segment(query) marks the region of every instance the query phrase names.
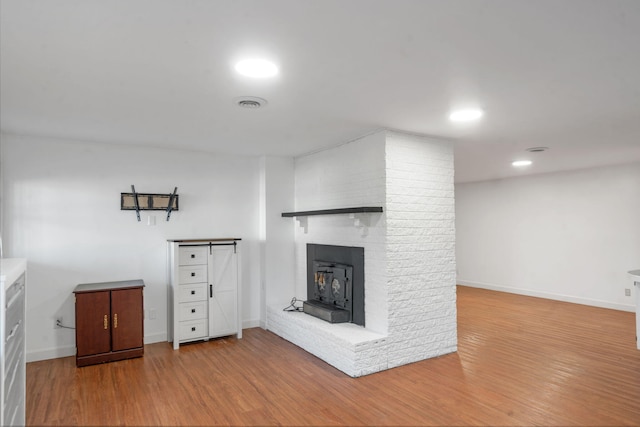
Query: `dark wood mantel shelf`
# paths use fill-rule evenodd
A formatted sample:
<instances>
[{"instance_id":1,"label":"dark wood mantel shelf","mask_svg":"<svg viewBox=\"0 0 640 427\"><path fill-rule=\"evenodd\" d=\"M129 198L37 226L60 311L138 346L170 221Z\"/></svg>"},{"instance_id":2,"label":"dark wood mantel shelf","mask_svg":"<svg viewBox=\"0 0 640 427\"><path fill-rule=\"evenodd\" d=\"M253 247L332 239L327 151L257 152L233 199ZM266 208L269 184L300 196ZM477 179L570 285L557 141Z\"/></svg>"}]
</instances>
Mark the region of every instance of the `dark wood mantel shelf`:
<instances>
[{"instance_id":1,"label":"dark wood mantel shelf","mask_svg":"<svg viewBox=\"0 0 640 427\"><path fill-rule=\"evenodd\" d=\"M282 212L282 217L298 217L303 216L324 215L345 214L368 213L379 213L383 212L383 208L378 206L379 207L362 207L344 208L336 209L314 210L308 211L286 212Z\"/></svg>"}]
</instances>

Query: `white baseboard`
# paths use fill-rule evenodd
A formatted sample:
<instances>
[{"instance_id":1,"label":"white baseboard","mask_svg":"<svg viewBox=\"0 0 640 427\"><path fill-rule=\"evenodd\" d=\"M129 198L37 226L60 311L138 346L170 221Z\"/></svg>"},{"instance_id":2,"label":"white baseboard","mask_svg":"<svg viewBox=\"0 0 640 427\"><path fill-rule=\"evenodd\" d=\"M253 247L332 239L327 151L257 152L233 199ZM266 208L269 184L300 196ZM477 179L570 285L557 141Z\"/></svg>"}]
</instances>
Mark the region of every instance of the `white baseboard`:
<instances>
[{"instance_id":1,"label":"white baseboard","mask_svg":"<svg viewBox=\"0 0 640 427\"><path fill-rule=\"evenodd\" d=\"M26 356L26 363L33 362L51 359L67 357L71 356L75 356L76 352L76 346L68 346L66 347L59 347L46 349L42 350L32 351L27 351Z\"/></svg>"},{"instance_id":2,"label":"white baseboard","mask_svg":"<svg viewBox=\"0 0 640 427\"><path fill-rule=\"evenodd\" d=\"M26 363L39 361L67 357L76 355L76 347L75 346L70 346L51 348L33 351L27 351L26 356ZM160 342L167 342L167 336L166 332L149 335L144 336L144 344L150 344Z\"/></svg>"},{"instance_id":3,"label":"white baseboard","mask_svg":"<svg viewBox=\"0 0 640 427\"><path fill-rule=\"evenodd\" d=\"M27 351L26 356L26 362L33 362L58 358L73 356L76 354L76 346L59 347L33 351ZM166 331L144 336L144 345L162 342L167 342L168 338L167 332ZM258 327L264 328L263 322L258 319L253 320L245 320L242 325L243 329Z\"/></svg>"},{"instance_id":4,"label":"white baseboard","mask_svg":"<svg viewBox=\"0 0 640 427\"><path fill-rule=\"evenodd\" d=\"M252 320L244 320L242 323L242 329L246 329L258 327L261 327L261 321L258 319L254 319Z\"/></svg>"},{"instance_id":5,"label":"white baseboard","mask_svg":"<svg viewBox=\"0 0 640 427\"><path fill-rule=\"evenodd\" d=\"M145 334L144 340L144 344L151 344L161 342L167 342L167 333L166 331L164 332L154 334L146 335Z\"/></svg>"},{"instance_id":6,"label":"white baseboard","mask_svg":"<svg viewBox=\"0 0 640 427\"><path fill-rule=\"evenodd\" d=\"M630 312L635 312L635 305L631 304L623 304L613 303L606 301L597 300L566 295L550 293L526 289L520 289L487 283L462 280L457 280L457 283L460 285L491 290L548 299L579 304Z\"/></svg>"}]
</instances>

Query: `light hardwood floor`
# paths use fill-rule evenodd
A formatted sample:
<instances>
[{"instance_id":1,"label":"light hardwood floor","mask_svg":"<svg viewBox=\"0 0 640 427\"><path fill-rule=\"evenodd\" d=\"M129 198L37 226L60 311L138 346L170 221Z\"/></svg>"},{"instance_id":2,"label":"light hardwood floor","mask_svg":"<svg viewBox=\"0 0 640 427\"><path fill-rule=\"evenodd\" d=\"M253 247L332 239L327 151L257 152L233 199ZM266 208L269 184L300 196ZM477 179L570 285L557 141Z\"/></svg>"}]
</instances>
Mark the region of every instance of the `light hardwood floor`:
<instances>
[{"instance_id":1,"label":"light hardwood floor","mask_svg":"<svg viewBox=\"0 0 640 427\"><path fill-rule=\"evenodd\" d=\"M245 330L243 340L229 338L183 346L175 352L168 343L146 345L144 358L76 369L73 357L27 364L27 425L448 425L608 425L640 425L640 350L635 350L635 314L458 286L459 352L355 379L351 378L304 351L271 333L258 328Z\"/></svg>"}]
</instances>

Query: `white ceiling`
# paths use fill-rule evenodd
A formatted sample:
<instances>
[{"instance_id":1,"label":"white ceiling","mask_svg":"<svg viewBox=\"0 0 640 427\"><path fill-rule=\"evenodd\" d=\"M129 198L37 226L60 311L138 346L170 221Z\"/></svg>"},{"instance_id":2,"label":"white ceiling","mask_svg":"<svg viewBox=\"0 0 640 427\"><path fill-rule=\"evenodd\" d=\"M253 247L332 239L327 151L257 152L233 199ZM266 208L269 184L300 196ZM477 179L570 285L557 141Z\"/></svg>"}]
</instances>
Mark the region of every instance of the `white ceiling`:
<instances>
[{"instance_id":1,"label":"white ceiling","mask_svg":"<svg viewBox=\"0 0 640 427\"><path fill-rule=\"evenodd\" d=\"M0 0L0 41L1 127L3 132L118 143L182 148L249 155L299 155L347 142L383 127L450 139L455 142L456 181L461 182L620 163L640 161L640 0L503 0L377 0ZM272 59L280 66L280 76L270 81L254 81L234 75L233 63L241 57L258 54ZM486 113L477 124L457 125L446 120L450 110L462 106L481 106ZM241 95L267 98L268 106L257 110L240 109L233 100ZM529 157L535 164L523 171L513 169L511 160ZM525 147L550 146L548 152L526 155Z\"/></svg>"}]
</instances>

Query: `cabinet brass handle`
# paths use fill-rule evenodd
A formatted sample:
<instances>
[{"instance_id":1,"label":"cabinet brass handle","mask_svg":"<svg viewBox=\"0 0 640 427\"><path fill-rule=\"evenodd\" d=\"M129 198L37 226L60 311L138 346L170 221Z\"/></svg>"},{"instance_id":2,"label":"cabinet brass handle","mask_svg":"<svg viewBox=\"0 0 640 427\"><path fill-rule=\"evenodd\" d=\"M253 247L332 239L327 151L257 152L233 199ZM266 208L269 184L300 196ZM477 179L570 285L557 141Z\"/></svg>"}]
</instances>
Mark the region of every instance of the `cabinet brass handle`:
<instances>
[{"instance_id":1,"label":"cabinet brass handle","mask_svg":"<svg viewBox=\"0 0 640 427\"><path fill-rule=\"evenodd\" d=\"M108 328L108 317L105 313L103 320L103 325L105 330L109 329Z\"/></svg>"},{"instance_id":2,"label":"cabinet brass handle","mask_svg":"<svg viewBox=\"0 0 640 427\"><path fill-rule=\"evenodd\" d=\"M196 327L192 327L191 330L191 331L195 331L196 329Z\"/></svg>"},{"instance_id":3,"label":"cabinet brass handle","mask_svg":"<svg viewBox=\"0 0 640 427\"><path fill-rule=\"evenodd\" d=\"M192 272L191 275L191 277L195 277L196 273L194 272Z\"/></svg>"},{"instance_id":4,"label":"cabinet brass handle","mask_svg":"<svg viewBox=\"0 0 640 427\"><path fill-rule=\"evenodd\" d=\"M195 313L196 311L196 310L194 307L192 310L191 308L191 313Z\"/></svg>"},{"instance_id":5,"label":"cabinet brass handle","mask_svg":"<svg viewBox=\"0 0 640 427\"><path fill-rule=\"evenodd\" d=\"M195 295L196 291L194 290L192 290L191 293L191 295Z\"/></svg>"},{"instance_id":6,"label":"cabinet brass handle","mask_svg":"<svg viewBox=\"0 0 640 427\"><path fill-rule=\"evenodd\" d=\"M114 314L114 329L118 327L118 319L117 314Z\"/></svg>"}]
</instances>

